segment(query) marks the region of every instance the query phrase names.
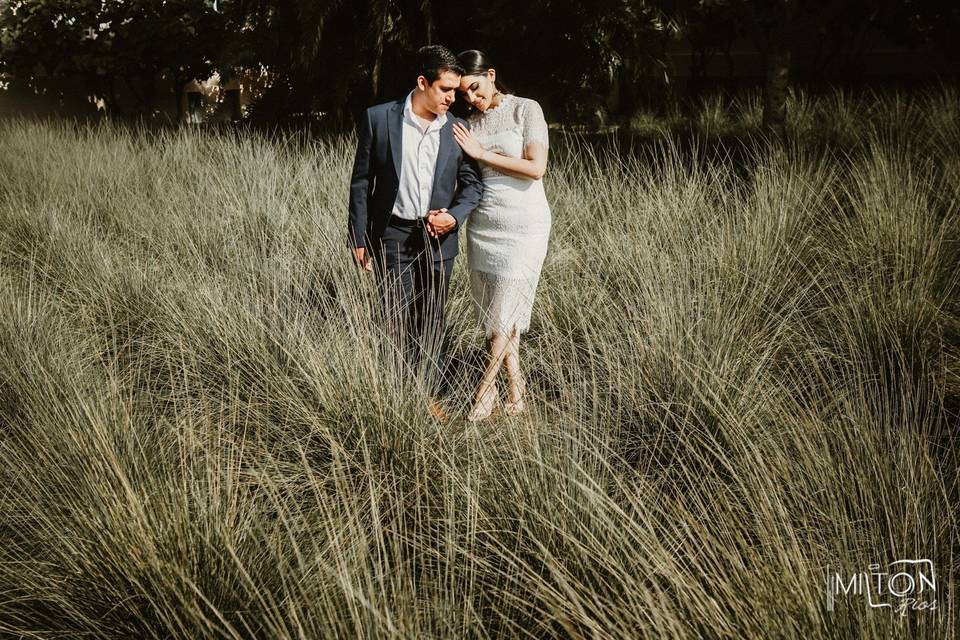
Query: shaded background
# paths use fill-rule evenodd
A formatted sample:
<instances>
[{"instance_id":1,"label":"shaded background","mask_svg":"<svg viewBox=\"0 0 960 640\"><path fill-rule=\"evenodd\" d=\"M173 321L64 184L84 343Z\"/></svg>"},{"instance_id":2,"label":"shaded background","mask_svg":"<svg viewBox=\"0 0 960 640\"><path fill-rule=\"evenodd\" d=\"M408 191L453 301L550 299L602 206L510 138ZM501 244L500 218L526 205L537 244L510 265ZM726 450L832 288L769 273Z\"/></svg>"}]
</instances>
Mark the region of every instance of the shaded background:
<instances>
[{"instance_id":1,"label":"shaded background","mask_svg":"<svg viewBox=\"0 0 960 640\"><path fill-rule=\"evenodd\" d=\"M166 0L162 3L115 0L0 0L0 112L83 115L164 122L243 119L255 124L340 128L351 125L357 112L369 104L398 97L411 87L410 53L425 43L443 43L455 51L479 47L491 53L503 77L516 91L542 101L550 121L597 126L626 123L639 110L661 109L668 104L688 104L706 92L731 94L750 87L764 87L766 126L783 128L786 92L792 82L814 91L829 86L909 86L956 80L960 4L935 0L800 0L600 1L536 0L521 3L492 0L470 4L387 0L353 2L300 0ZM214 73L220 90L190 97Z\"/></svg>"}]
</instances>

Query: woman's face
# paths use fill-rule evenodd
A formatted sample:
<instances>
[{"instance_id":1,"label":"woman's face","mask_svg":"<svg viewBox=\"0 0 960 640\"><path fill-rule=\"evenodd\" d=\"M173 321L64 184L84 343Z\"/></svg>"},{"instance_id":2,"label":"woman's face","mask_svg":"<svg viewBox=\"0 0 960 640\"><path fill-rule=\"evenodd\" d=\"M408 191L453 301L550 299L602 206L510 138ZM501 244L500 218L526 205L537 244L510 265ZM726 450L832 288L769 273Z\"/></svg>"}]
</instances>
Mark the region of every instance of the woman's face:
<instances>
[{"instance_id":1,"label":"woman's face","mask_svg":"<svg viewBox=\"0 0 960 640\"><path fill-rule=\"evenodd\" d=\"M467 75L461 76L460 83L460 90L464 95L468 103L481 112L485 111L490 105L494 95L497 91L495 85L495 70L489 69L486 73L477 75Z\"/></svg>"}]
</instances>

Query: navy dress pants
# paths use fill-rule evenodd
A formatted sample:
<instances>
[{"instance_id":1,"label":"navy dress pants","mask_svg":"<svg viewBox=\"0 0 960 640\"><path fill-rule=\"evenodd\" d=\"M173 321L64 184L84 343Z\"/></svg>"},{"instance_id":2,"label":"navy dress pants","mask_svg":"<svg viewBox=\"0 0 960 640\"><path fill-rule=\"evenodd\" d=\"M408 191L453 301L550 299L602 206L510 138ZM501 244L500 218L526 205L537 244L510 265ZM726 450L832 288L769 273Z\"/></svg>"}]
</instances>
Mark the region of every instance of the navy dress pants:
<instances>
[{"instance_id":1,"label":"navy dress pants","mask_svg":"<svg viewBox=\"0 0 960 640\"><path fill-rule=\"evenodd\" d=\"M427 231L422 225L392 218L373 253L374 266L383 307L386 329L397 345L407 365L425 381L431 394L445 393L447 361L445 307L454 258L437 259Z\"/></svg>"}]
</instances>

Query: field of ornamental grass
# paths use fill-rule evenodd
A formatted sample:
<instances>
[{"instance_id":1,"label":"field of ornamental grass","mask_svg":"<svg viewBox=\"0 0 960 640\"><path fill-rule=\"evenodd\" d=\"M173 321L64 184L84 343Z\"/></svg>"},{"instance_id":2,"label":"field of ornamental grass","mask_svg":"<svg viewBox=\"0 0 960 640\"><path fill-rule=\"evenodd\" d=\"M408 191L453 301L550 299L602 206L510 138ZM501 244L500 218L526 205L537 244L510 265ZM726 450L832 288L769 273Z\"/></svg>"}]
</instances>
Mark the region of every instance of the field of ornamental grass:
<instances>
[{"instance_id":1,"label":"field of ornamental grass","mask_svg":"<svg viewBox=\"0 0 960 640\"><path fill-rule=\"evenodd\" d=\"M960 575L960 441L960 103L955 89L912 94L795 96L788 139L768 145L757 134L757 102L706 101L687 129L638 119L636 144L590 141L555 132L545 185L555 218L551 243L522 356L529 376L530 412L473 425L463 420L482 358L482 336L468 295L466 261L458 259L448 312L455 368L450 424L431 420L419 379L401 366L377 317L374 283L347 261L345 201L354 141L346 137L324 139L19 120L0 121L0 636L14 638L879 638L947 638L960 634L956 585ZM828 581L901 559L929 559L937 586L916 596L937 602L932 612L867 607L866 595L838 594L828 610Z\"/></svg>"}]
</instances>

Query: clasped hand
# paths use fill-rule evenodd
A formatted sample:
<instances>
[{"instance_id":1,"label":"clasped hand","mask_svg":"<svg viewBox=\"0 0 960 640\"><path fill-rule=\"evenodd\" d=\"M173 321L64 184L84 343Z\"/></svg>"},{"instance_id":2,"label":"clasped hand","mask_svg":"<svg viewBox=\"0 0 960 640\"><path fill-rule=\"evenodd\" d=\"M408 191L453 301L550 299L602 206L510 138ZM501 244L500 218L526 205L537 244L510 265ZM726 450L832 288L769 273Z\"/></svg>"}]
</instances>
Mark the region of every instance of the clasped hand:
<instances>
[{"instance_id":1,"label":"clasped hand","mask_svg":"<svg viewBox=\"0 0 960 640\"><path fill-rule=\"evenodd\" d=\"M431 237L437 238L450 232L456 225L456 219L444 208L431 210L428 213L426 223L426 230ZM373 267L370 255L366 251L364 247L359 247L353 249L355 263L365 271L372 271Z\"/></svg>"},{"instance_id":2,"label":"clasped hand","mask_svg":"<svg viewBox=\"0 0 960 640\"><path fill-rule=\"evenodd\" d=\"M426 228L429 235L434 238L438 238L443 235L452 231L456 224L456 220L445 208L431 210L427 213Z\"/></svg>"}]
</instances>

